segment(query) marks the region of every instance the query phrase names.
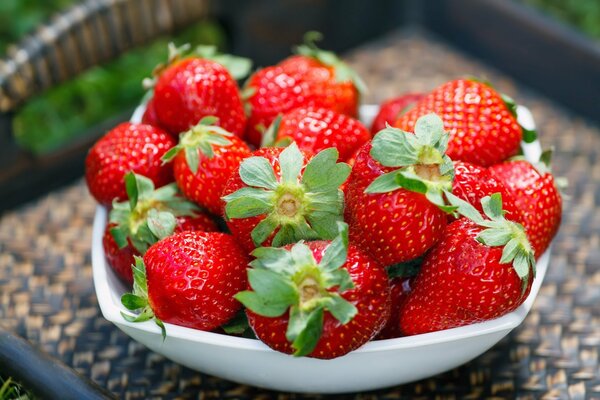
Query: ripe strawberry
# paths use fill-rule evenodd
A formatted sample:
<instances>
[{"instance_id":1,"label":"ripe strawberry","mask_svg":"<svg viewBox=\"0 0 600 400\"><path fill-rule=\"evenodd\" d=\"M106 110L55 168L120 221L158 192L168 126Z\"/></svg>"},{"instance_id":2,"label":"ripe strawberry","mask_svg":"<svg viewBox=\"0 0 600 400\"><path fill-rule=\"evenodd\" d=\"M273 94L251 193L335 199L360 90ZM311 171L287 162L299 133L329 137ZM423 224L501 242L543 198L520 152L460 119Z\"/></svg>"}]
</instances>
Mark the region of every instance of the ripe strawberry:
<instances>
[{"instance_id":1,"label":"ripe strawberry","mask_svg":"<svg viewBox=\"0 0 600 400\"><path fill-rule=\"evenodd\" d=\"M521 160L507 162L490 167L491 174L501 181L513 196L516 204L523 214L523 224L535 253L537 259L546 251L557 232L561 221L562 213L562 198L552 175L549 170L547 165L539 164L535 167L527 161ZM544 155L549 163L549 156L546 152Z\"/></svg>"},{"instance_id":2,"label":"ripe strawberry","mask_svg":"<svg viewBox=\"0 0 600 400\"><path fill-rule=\"evenodd\" d=\"M248 256L237 244L233 237L224 233L189 231L185 231L165 238L151 246L142 259L137 258L133 271L134 281L133 292L123 295L122 304L131 311L142 310L137 316L122 313L123 317L131 322L140 322L152 319L160 326L165 336L163 321L196 329L210 331L225 323L235 316L241 305L233 296L247 286L246 268L249 261Z\"/></svg>"},{"instance_id":3,"label":"ripe strawberry","mask_svg":"<svg viewBox=\"0 0 600 400\"><path fill-rule=\"evenodd\" d=\"M178 53L177 49L170 48L170 53L168 65L159 67L152 102L160 126L164 126L169 132L178 133L187 131L194 126L203 118L210 115L218 117L218 125L240 137L244 134L246 118L238 87L234 77L245 76L250 67L250 61L236 57L217 55L215 46L204 46L197 49L195 55L187 56ZM231 75L228 69L225 65L229 65L233 70Z\"/></svg>"},{"instance_id":4,"label":"ripe strawberry","mask_svg":"<svg viewBox=\"0 0 600 400\"><path fill-rule=\"evenodd\" d=\"M222 206L221 195L229 177L236 171L241 160L251 154L247 145L239 138L219 127L212 125L216 119L210 116L204 118L194 127L187 132L181 135L179 144L171 149L163 158L166 162L173 160L174 175L178 186L186 197L206 208L213 214L222 215Z\"/></svg>"},{"instance_id":5,"label":"ripe strawberry","mask_svg":"<svg viewBox=\"0 0 600 400\"><path fill-rule=\"evenodd\" d=\"M239 293L236 298L245 305L249 323L258 338L275 350L297 356L306 356L324 359L339 357L361 346L375 336L387 321L390 311L390 296L388 279L384 269L367 255L353 245L348 246L347 225L340 222L342 234L332 241L301 242L281 248L260 248L251 253L257 258L250 265L254 268L248 269L248 279L252 290Z\"/></svg>"},{"instance_id":6,"label":"ripe strawberry","mask_svg":"<svg viewBox=\"0 0 600 400\"><path fill-rule=\"evenodd\" d=\"M425 95L420 93L409 93L401 96L392 98L387 100L381 104L379 111L372 124L371 129L372 136L373 135L386 128L386 124L391 126L404 113L408 111L415 103L422 99Z\"/></svg>"},{"instance_id":7,"label":"ripe strawberry","mask_svg":"<svg viewBox=\"0 0 600 400\"><path fill-rule=\"evenodd\" d=\"M253 153L253 157L246 158L240 165L239 172L232 175L223 192L227 225L242 247L249 251L256 247L272 245L276 247L302 240L331 239L337 235L336 221L342 221L343 195L339 187L347 178L351 168L345 164L336 162L338 155L336 148L330 148L321 152L311 159L300 151L294 142L286 148L262 148Z\"/></svg>"},{"instance_id":8,"label":"ripe strawberry","mask_svg":"<svg viewBox=\"0 0 600 400\"><path fill-rule=\"evenodd\" d=\"M135 124L127 122L118 125L101 138L90 150L85 160L85 175L88 188L93 197L100 203L109 206L114 200L121 201L126 200L126 192L124 180L125 174L130 171L143 175L152 180L157 188L173 181L172 166L162 166L161 157L176 144L175 140L165 131L157 127L144 124Z\"/></svg>"},{"instance_id":9,"label":"ripe strawberry","mask_svg":"<svg viewBox=\"0 0 600 400\"><path fill-rule=\"evenodd\" d=\"M459 213L466 216L449 224L438 244L427 254L401 311L400 328L404 334L413 335L456 327L499 317L515 309L526 299L535 275L535 261L532 250L522 226L503 218L501 197L497 193L482 200L485 218L472 206L451 194L446 194L451 203L457 205Z\"/></svg>"},{"instance_id":10,"label":"ripe strawberry","mask_svg":"<svg viewBox=\"0 0 600 400\"><path fill-rule=\"evenodd\" d=\"M146 107L142 116L142 123L162 128L163 130L168 131L162 126L161 126L160 122L156 113L156 109L153 98L149 98L151 99L146 103ZM173 134L170 132L177 140L178 138L178 133Z\"/></svg>"},{"instance_id":11,"label":"ripe strawberry","mask_svg":"<svg viewBox=\"0 0 600 400\"><path fill-rule=\"evenodd\" d=\"M359 91L364 91L364 84L354 72L332 52L321 50L314 44L314 40L319 39L321 35L310 32L305 37L305 45L300 46L296 49L297 55L288 58L277 65L263 68L252 75L246 85L245 92L249 93L246 99L250 111L246 136L247 140L253 145L257 147L262 143L262 131L271 124L278 114L287 112L298 107L313 106L327 108L343 114L355 117L358 111Z\"/></svg>"},{"instance_id":12,"label":"ripe strawberry","mask_svg":"<svg viewBox=\"0 0 600 400\"><path fill-rule=\"evenodd\" d=\"M523 216L520 208L516 205L512 193L505 188L503 184L486 168L465 162L455 161L454 166L455 175L452 187L452 193L458 197L466 201L482 213L481 199L496 193L501 193L503 208L506 219L519 223L523 223Z\"/></svg>"},{"instance_id":13,"label":"ripe strawberry","mask_svg":"<svg viewBox=\"0 0 600 400\"><path fill-rule=\"evenodd\" d=\"M114 204L109 216L109 223L106 228L103 238L103 245L108 262L119 278L125 282L131 284L133 279L131 266L134 262L134 256L142 256L149 246L172 233L187 230L218 231L215 223L208 215L201 213L197 207L180 196L174 183L167 185L155 190L152 181L142 176L128 173L125 178L129 201Z\"/></svg>"},{"instance_id":14,"label":"ripe strawberry","mask_svg":"<svg viewBox=\"0 0 600 400\"><path fill-rule=\"evenodd\" d=\"M339 151L341 161L345 161L353 156L360 147L371 139L370 133L362 123L355 119L331 110L315 107L300 107L286 113L276 119L263 138L267 142L274 138L275 143L295 141L301 150L315 154L327 148L334 147Z\"/></svg>"},{"instance_id":15,"label":"ripe strawberry","mask_svg":"<svg viewBox=\"0 0 600 400\"><path fill-rule=\"evenodd\" d=\"M422 255L439 240L447 222L446 212L451 210L445 206L443 193L451 189L453 170L452 161L444 154L449 136L443 132L441 120L435 114L419 118L414 135L391 127L378 133L370 144L365 145L358 154L346 187L346 218L350 225L351 238L381 264L386 266L411 260Z\"/></svg>"},{"instance_id":16,"label":"ripe strawberry","mask_svg":"<svg viewBox=\"0 0 600 400\"><path fill-rule=\"evenodd\" d=\"M394 126L407 131L412 131L418 118L429 113L436 113L442 118L445 129L451 134L447 154L451 159L465 161L483 166L489 166L502 161L518 153L523 133L516 119L516 107L511 100L495 91L490 85L478 81L463 79L458 79L447 83L437 88L418 102L414 107L395 122Z\"/></svg>"}]
</instances>

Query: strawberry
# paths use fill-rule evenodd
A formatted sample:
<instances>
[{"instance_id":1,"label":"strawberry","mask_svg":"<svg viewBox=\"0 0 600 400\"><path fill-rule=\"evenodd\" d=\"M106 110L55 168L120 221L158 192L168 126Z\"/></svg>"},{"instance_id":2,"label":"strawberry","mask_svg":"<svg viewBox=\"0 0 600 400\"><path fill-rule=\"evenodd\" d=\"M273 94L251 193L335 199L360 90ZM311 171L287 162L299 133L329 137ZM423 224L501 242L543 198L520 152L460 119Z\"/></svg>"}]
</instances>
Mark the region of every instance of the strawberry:
<instances>
[{"instance_id":1,"label":"strawberry","mask_svg":"<svg viewBox=\"0 0 600 400\"><path fill-rule=\"evenodd\" d=\"M281 248L258 248L251 254L256 257L248 271L248 278L251 290L238 293L235 297L247 307L248 322L259 339L275 350L297 356L306 356L323 359L329 359L341 356L361 346L375 336L387 321L390 310L390 296L388 279L384 269L371 258L353 245L348 245L347 224L340 223L341 235L332 241L301 242Z\"/></svg>"},{"instance_id":2,"label":"strawberry","mask_svg":"<svg viewBox=\"0 0 600 400\"><path fill-rule=\"evenodd\" d=\"M262 143L262 131L271 124L278 114L287 112L298 107L313 106L327 108L343 114L355 117L358 111L359 91L365 91L364 84L355 72L351 69L332 52L321 50L315 45L313 41L320 39L321 35L310 31L305 37L306 45L298 46L296 50L297 54L288 58L277 65L263 68L252 75L246 85L245 89L247 105L250 111L246 136L247 140L253 145L257 147Z\"/></svg>"},{"instance_id":3,"label":"strawberry","mask_svg":"<svg viewBox=\"0 0 600 400\"><path fill-rule=\"evenodd\" d=\"M429 113L436 113L441 117L445 128L450 134L450 138L447 154L451 159L465 161L483 166L489 166L502 161L518 153L523 132L516 119L516 106L512 100L498 93L488 84L474 80L458 79L447 83L435 89L421 100L409 111L403 115L395 122L394 126L407 131L413 131L418 118ZM528 141L535 138L527 136Z\"/></svg>"},{"instance_id":4,"label":"strawberry","mask_svg":"<svg viewBox=\"0 0 600 400\"><path fill-rule=\"evenodd\" d=\"M449 224L438 244L425 256L423 263L400 313L400 329L406 336L447 329L499 317L514 310L526 299L535 275L535 261L532 249L521 225L507 220L503 217L501 196L497 194L482 199L482 207L485 212L485 218L471 205L451 194L446 194L451 203L458 206L458 212L468 218L461 218Z\"/></svg>"},{"instance_id":5,"label":"strawberry","mask_svg":"<svg viewBox=\"0 0 600 400\"><path fill-rule=\"evenodd\" d=\"M251 154L247 145L239 138L219 127L214 125L216 118L209 116L203 118L198 125L181 135L179 144L171 149L162 159L166 162L173 161L175 179L184 196L206 208L213 214L222 215L222 203L220 197L229 177L236 171L241 160Z\"/></svg>"},{"instance_id":6,"label":"strawberry","mask_svg":"<svg viewBox=\"0 0 600 400\"><path fill-rule=\"evenodd\" d=\"M541 159L546 161L535 166L524 160L510 161L490 167L491 174L502 182L514 198L517 206L523 213L523 223L537 259L546 251L557 232L561 221L562 213L562 199L553 176L548 167L550 154L546 151Z\"/></svg>"},{"instance_id":7,"label":"strawberry","mask_svg":"<svg viewBox=\"0 0 600 400\"><path fill-rule=\"evenodd\" d=\"M497 179L493 175L488 169L467 162L455 161L454 166L455 175L452 187L452 193L466 201L482 213L481 199L496 193L501 193L503 208L505 212L505 217L509 220L523 224L523 216L520 208L516 205L512 193Z\"/></svg>"},{"instance_id":8,"label":"strawberry","mask_svg":"<svg viewBox=\"0 0 600 400\"><path fill-rule=\"evenodd\" d=\"M371 144L365 145L358 154L346 187L346 218L349 222L351 238L381 264L386 266L411 260L422 255L440 239L447 222L446 212L451 210L444 203L443 192L451 190L453 170L452 161L444 154L449 136L443 131L441 119L434 115L429 115L418 119L414 135L394 128L387 128L377 134Z\"/></svg>"},{"instance_id":9,"label":"strawberry","mask_svg":"<svg viewBox=\"0 0 600 400\"><path fill-rule=\"evenodd\" d=\"M233 237L224 233L191 231L185 231L165 238L151 246L142 259L138 257L133 268L134 285L133 292L123 295L121 300L124 306L131 311L140 310L139 314L135 315L122 313L123 317L130 322L140 322L152 319L160 326L165 338L164 322L201 330L210 331L232 319L242 306L234 297L236 293L247 287L246 267L249 261L248 256L237 244Z\"/></svg>"},{"instance_id":10,"label":"strawberry","mask_svg":"<svg viewBox=\"0 0 600 400\"><path fill-rule=\"evenodd\" d=\"M387 100L381 104L378 113L373 121L371 128L371 133L373 135L386 128L386 124L391 125L403 114L407 112L415 103L422 99L425 95L420 93L409 93L401 96L392 98Z\"/></svg>"},{"instance_id":11,"label":"strawberry","mask_svg":"<svg viewBox=\"0 0 600 400\"><path fill-rule=\"evenodd\" d=\"M85 160L85 175L88 188L93 197L101 204L108 206L115 200L122 201L126 199L126 190L123 178L127 172L132 171L151 179L158 188L173 181L172 166L162 166L161 157L176 144L175 140L165 131L157 127L144 124L136 124L127 122L118 125L101 138L90 150Z\"/></svg>"},{"instance_id":12,"label":"strawberry","mask_svg":"<svg viewBox=\"0 0 600 400\"><path fill-rule=\"evenodd\" d=\"M142 176L128 173L125 178L129 202L115 203L109 215L109 223L106 228L103 238L103 245L108 262L120 279L127 283L131 284L133 280L131 267L134 262L134 256L143 255L149 246L172 233L187 230L218 231L214 221L207 215L201 212L194 204L187 201L179 195L176 185L172 183L155 190L152 181Z\"/></svg>"},{"instance_id":13,"label":"strawberry","mask_svg":"<svg viewBox=\"0 0 600 400\"><path fill-rule=\"evenodd\" d=\"M154 126L159 127L166 131L166 129L162 126L161 126L160 122L156 113L156 109L153 98L150 98L146 104L146 107L142 116L142 123ZM178 140L178 133L172 135Z\"/></svg>"},{"instance_id":14,"label":"strawberry","mask_svg":"<svg viewBox=\"0 0 600 400\"><path fill-rule=\"evenodd\" d=\"M360 147L371 139L371 135L365 126L357 120L346 115L327 109L315 107L300 107L286 113L276 119L262 139L267 142L274 137L275 143L295 141L301 150L315 154L327 148L334 147L339 151L340 160L345 161L353 156Z\"/></svg>"},{"instance_id":15,"label":"strawberry","mask_svg":"<svg viewBox=\"0 0 600 400\"><path fill-rule=\"evenodd\" d=\"M223 192L227 224L231 232L245 249L250 251L256 247L272 245L276 247L302 240L331 239L337 235L336 221L342 221L343 195L339 187L347 178L351 168L345 164L336 162L339 154L335 148L324 150L311 159L300 151L294 142L286 148L261 148L240 163L239 173L233 174Z\"/></svg>"},{"instance_id":16,"label":"strawberry","mask_svg":"<svg viewBox=\"0 0 600 400\"><path fill-rule=\"evenodd\" d=\"M244 77L250 68L250 61L232 56L217 55L215 46L200 46L192 56L187 56L171 46L168 65L159 67L155 84L152 105L160 126L175 134L187 131L194 126L203 118L210 115L218 117L218 125L240 137L244 134L246 118L238 86L233 77Z\"/></svg>"},{"instance_id":17,"label":"strawberry","mask_svg":"<svg viewBox=\"0 0 600 400\"><path fill-rule=\"evenodd\" d=\"M379 340L397 338L403 336L402 332L400 331L399 320L400 312L411 290L412 282L414 278L410 277L398 277L390 280L390 289L391 299L390 316L388 321L384 327L379 333L375 340Z\"/></svg>"}]
</instances>

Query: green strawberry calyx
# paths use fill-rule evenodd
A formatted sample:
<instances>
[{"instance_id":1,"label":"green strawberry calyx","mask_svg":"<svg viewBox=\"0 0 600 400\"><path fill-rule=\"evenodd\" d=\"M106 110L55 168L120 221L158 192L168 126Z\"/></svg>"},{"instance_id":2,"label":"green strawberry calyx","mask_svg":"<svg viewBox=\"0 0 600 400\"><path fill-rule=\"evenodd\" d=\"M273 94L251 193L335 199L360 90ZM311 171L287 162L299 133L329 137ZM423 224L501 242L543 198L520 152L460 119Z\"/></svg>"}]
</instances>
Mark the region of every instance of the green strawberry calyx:
<instances>
[{"instance_id":1,"label":"green strawberry calyx","mask_svg":"<svg viewBox=\"0 0 600 400\"><path fill-rule=\"evenodd\" d=\"M389 126L376 134L372 141L371 156L384 166L398 168L375 179L366 189L364 193L387 193L401 188L424 194L430 202L446 212L452 212L456 207L447 204L442 193L451 190L454 176L454 167L452 161L445 153L448 147L449 135L444 131L442 120L435 114L429 114L419 118L416 122L414 134L403 131Z\"/></svg>"},{"instance_id":2,"label":"green strawberry calyx","mask_svg":"<svg viewBox=\"0 0 600 400\"><path fill-rule=\"evenodd\" d=\"M305 56L314 58L323 64L334 68L335 72L335 78L338 83L351 81L360 94L365 94L368 90L366 84L354 70L344 62L333 52L320 49L315 43L315 42L323 39L323 35L319 32L313 31L305 32L303 45L296 46L295 53Z\"/></svg>"},{"instance_id":3,"label":"green strawberry calyx","mask_svg":"<svg viewBox=\"0 0 600 400\"><path fill-rule=\"evenodd\" d=\"M338 222L339 235L325 248L321 261L317 262L310 248L302 241L295 244L289 249L270 247L257 248L252 254L256 259L249 264L253 268L248 269L248 278L252 291L241 291L234 297L250 310L262 316L276 318L288 313L289 319L286 336L294 349L294 356L307 356L314 350L322 334L325 310L342 324L350 322L358 312L356 307L341 296L343 292L353 288L354 284L348 271L342 267L346 262L348 250L348 224Z\"/></svg>"},{"instance_id":4,"label":"green strawberry calyx","mask_svg":"<svg viewBox=\"0 0 600 400\"><path fill-rule=\"evenodd\" d=\"M176 46L173 42L169 42L167 49L168 53L166 62L160 63L153 69L151 76L143 79L142 84L145 89L152 89L156 84L158 78L163 71L180 60L190 57L197 57L213 61L220 64L227 69L230 74L234 79L238 80L242 79L248 75L252 67L252 63L250 59L245 58L228 54L219 53L217 47L213 45L199 45L194 50L188 42L180 46Z\"/></svg>"},{"instance_id":5,"label":"green strawberry calyx","mask_svg":"<svg viewBox=\"0 0 600 400\"><path fill-rule=\"evenodd\" d=\"M533 249L527 237L524 227L520 224L506 219L502 207L502 198L500 192L480 199L485 215L482 216L478 210L470 204L449 192L444 193L450 203L456 206L456 213L469 219L484 229L474 238L479 242L490 247L503 246L503 250L500 263L511 264L521 281L522 296L525 292L530 280L535 278L536 270L536 263Z\"/></svg>"},{"instance_id":6,"label":"green strawberry calyx","mask_svg":"<svg viewBox=\"0 0 600 400\"><path fill-rule=\"evenodd\" d=\"M260 246L276 231L271 244L277 247L303 240L332 239L338 234L336 223L343 220L343 192L338 188L349 177L350 167L346 164L337 162L339 154L336 148L325 149L312 158L305 166L305 157L296 144L292 143L280 153L278 161L281 175L278 179L271 164L266 158L256 156L247 158L240 163L239 176L246 186L222 198L226 202L225 213L226 219L241 219L264 215L266 216L250 233L255 246Z\"/></svg>"},{"instance_id":7,"label":"green strawberry calyx","mask_svg":"<svg viewBox=\"0 0 600 400\"><path fill-rule=\"evenodd\" d=\"M148 301L148 291L146 275L146 268L143 259L135 255L135 262L132 266L133 278L133 288L132 292L123 294L121 298L121 302L127 309L137 313L133 315L121 312L122 317L129 322L144 322L152 319L161 330L162 337L164 342L166 335L166 329L162 321L156 317Z\"/></svg>"},{"instance_id":8,"label":"green strawberry calyx","mask_svg":"<svg viewBox=\"0 0 600 400\"><path fill-rule=\"evenodd\" d=\"M200 152L206 157L211 159L214 155L214 150L213 146L229 146L233 143L227 138L235 135L214 124L219 120L214 116L205 116L200 120L198 124L180 135L180 139L179 144L173 147L162 156L163 163L172 161L180 151L184 151L186 162L192 173L197 174L200 162Z\"/></svg>"},{"instance_id":9,"label":"green strawberry calyx","mask_svg":"<svg viewBox=\"0 0 600 400\"><path fill-rule=\"evenodd\" d=\"M129 241L143 255L147 248L161 239L171 235L176 227L177 222L176 217L185 216L193 216L200 210L198 206L181 196L177 187L174 182L155 190L153 182L146 177L130 172L125 175L125 185L129 201L114 202L109 215L109 222L116 225L109 230L119 249L127 246Z\"/></svg>"}]
</instances>

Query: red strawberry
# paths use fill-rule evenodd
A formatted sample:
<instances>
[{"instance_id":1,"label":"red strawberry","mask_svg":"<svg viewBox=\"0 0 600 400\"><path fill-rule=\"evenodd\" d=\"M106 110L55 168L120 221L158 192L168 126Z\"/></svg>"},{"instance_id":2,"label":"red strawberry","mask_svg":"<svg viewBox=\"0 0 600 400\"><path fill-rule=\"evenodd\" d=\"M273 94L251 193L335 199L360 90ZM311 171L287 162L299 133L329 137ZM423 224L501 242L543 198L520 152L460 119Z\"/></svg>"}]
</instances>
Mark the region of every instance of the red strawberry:
<instances>
[{"instance_id":1,"label":"red strawberry","mask_svg":"<svg viewBox=\"0 0 600 400\"><path fill-rule=\"evenodd\" d=\"M212 117L205 117L192 129L181 135L180 143L172 149L162 158L166 161L174 160L174 174L177 184L185 196L206 208L213 214L222 215L222 207L221 194L229 178L238 167L242 159L250 155L250 151L248 147L242 140L219 127L212 125L216 119Z\"/></svg>"},{"instance_id":2,"label":"red strawberry","mask_svg":"<svg viewBox=\"0 0 600 400\"><path fill-rule=\"evenodd\" d=\"M133 270L134 280L133 293L124 294L121 302L130 310L142 310L137 316L122 314L126 319L133 322L142 322L153 318L165 333L163 322L171 323L196 329L208 331L215 329L235 316L241 305L233 296L247 286L246 267L249 261L248 257L236 243L235 239L227 234L212 232L185 231L165 238L150 247L142 260L138 257Z\"/></svg>"},{"instance_id":3,"label":"red strawberry","mask_svg":"<svg viewBox=\"0 0 600 400\"><path fill-rule=\"evenodd\" d=\"M249 323L258 338L275 350L297 356L306 356L324 359L339 357L361 346L375 336L386 323L390 310L390 296L388 279L384 269L368 256L353 245L348 246L347 225L339 223L344 226L341 236L330 242L326 241L302 242L282 248L259 248L252 254L257 258L250 264L253 268L248 270L248 279L252 290L239 293L236 298L246 306Z\"/></svg>"},{"instance_id":4,"label":"red strawberry","mask_svg":"<svg viewBox=\"0 0 600 400\"><path fill-rule=\"evenodd\" d=\"M379 111L372 124L371 129L372 136L373 135L386 128L386 124L391 125L404 113L408 111L415 103L422 99L426 95L419 93L410 93L401 96L392 98L387 100L381 104Z\"/></svg>"},{"instance_id":5,"label":"red strawberry","mask_svg":"<svg viewBox=\"0 0 600 400\"><path fill-rule=\"evenodd\" d=\"M160 125L165 127L169 132L178 133L187 131L206 116L216 116L218 120L218 125L240 137L244 134L246 118L238 87L233 75L237 77L242 76L250 69L249 61L237 57L217 55L215 47L199 47L196 54L200 55L181 59L182 55L171 49L168 65L159 67L157 80L154 89L153 106ZM233 64L235 69L231 75L225 65ZM238 68L241 63L243 68Z\"/></svg>"},{"instance_id":6,"label":"red strawberry","mask_svg":"<svg viewBox=\"0 0 600 400\"><path fill-rule=\"evenodd\" d=\"M500 193L502 198L503 210L506 212L505 217L509 220L523 224L523 216L520 208L516 205L512 193L497 179L493 175L488 169L467 162L455 161L454 166L455 175L452 188L452 193L474 206L480 213L484 213L481 204L481 199L496 193Z\"/></svg>"},{"instance_id":7,"label":"red strawberry","mask_svg":"<svg viewBox=\"0 0 600 400\"><path fill-rule=\"evenodd\" d=\"M465 161L483 166L493 165L506 159L518 153L522 136L522 130L516 120L515 105L505 97L498 93L488 84L472 80L458 79L447 83L437 88L417 103L414 107L395 122L394 126L407 131L413 131L418 118L429 113L436 113L441 117L445 128L450 134L450 139L447 154L451 159Z\"/></svg>"},{"instance_id":8,"label":"red strawberry","mask_svg":"<svg viewBox=\"0 0 600 400\"><path fill-rule=\"evenodd\" d=\"M103 246L109 264L120 278L125 282L131 284L133 280L131 267L134 262L134 256L143 255L149 246L174 232L189 230L218 231L215 223L208 215L201 213L197 207L180 196L174 183L167 185L155 190L152 181L142 176L128 173L125 178L129 201L114 204L109 216L109 223L106 228L103 238Z\"/></svg>"},{"instance_id":9,"label":"red strawberry","mask_svg":"<svg viewBox=\"0 0 600 400\"><path fill-rule=\"evenodd\" d=\"M520 160L507 162L490 167L491 174L501 181L513 196L516 204L523 214L523 223L531 244L535 251L536 258L538 258L546 251L557 232L561 221L562 213L562 198L553 177L548 168L538 164L537 169L527 161Z\"/></svg>"},{"instance_id":10,"label":"red strawberry","mask_svg":"<svg viewBox=\"0 0 600 400\"><path fill-rule=\"evenodd\" d=\"M379 132L370 144L365 145L358 155L346 187L346 218L349 222L351 238L381 264L386 266L411 260L422 255L439 240L447 223L446 208L443 197L444 192L450 190L453 171L452 162L444 154L448 136L443 132L441 120L433 114L421 118L417 124L415 135L391 128Z\"/></svg>"},{"instance_id":11,"label":"red strawberry","mask_svg":"<svg viewBox=\"0 0 600 400\"><path fill-rule=\"evenodd\" d=\"M295 141L301 150L315 154L327 148L334 147L339 151L341 161L345 161L353 156L360 147L371 139L370 133L362 123L355 119L331 110L315 107L300 107L284 114L281 118L276 119L263 139L269 140L273 136L275 143Z\"/></svg>"},{"instance_id":12,"label":"red strawberry","mask_svg":"<svg viewBox=\"0 0 600 400\"><path fill-rule=\"evenodd\" d=\"M264 68L258 71L250 77L245 89L249 94L247 101L250 111L246 136L248 141L257 147L261 144L262 131L271 124L278 114L287 112L298 107L313 106L327 108L353 117L357 115L359 96L359 90L364 90L364 85L358 76L332 52L319 50L313 42L318 38L314 33L309 33L305 38L306 44L297 48L297 55L288 58L277 65Z\"/></svg>"},{"instance_id":13,"label":"red strawberry","mask_svg":"<svg viewBox=\"0 0 600 400\"><path fill-rule=\"evenodd\" d=\"M240 165L239 173L233 174L223 192L223 199L226 203L225 212L228 227L242 247L249 251L256 247L272 245L276 247L302 240L331 239L337 235L336 221L342 221L343 195L339 187L347 178L351 169L345 164L337 163L338 153L335 148L324 150L311 159L300 151L294 142L286 148L262 148L253 153L253 157L246 158Z\"/></svg>"},{"instance_id":14,"label":"red strawberry","mask_svg":"<svg viewBox=\"0 0 600 400\"><path fill-rule=\"evenodd\" d=\"M124 181L125 174L130 171L148 177L158 187L173 181L172 166L162 166L161 157L176 144L175 140L165 131L157 127L144 124L135 124L127 122L120 124L110 131L103 137L90 149L85 162L85 175L88 188L93 197L100 203L104 205L110 205L114 200L121 201L126 199L126 191Z\"/></svg>"},{"instance_id":15,"label":"red strawberry","mask_svg":"<svg viewBox=\"0 0 600 400\"><path fill-rule=\"evenodd\" d=\"M535 275L535 262L532 249L521 225L507 220L502 216L502 202L498 193L483 199L482 204L486 214L485 219L474 207L449 193L451 203L459 206L459 212L467 216L449 224L441 240L425 257L420 272L417 276L401 311L400 328L403 333L412 335L447 329L499 317L514 310L526 299Z\"/></svg>"},{"instance_id":16,"label":"red strawberry","mask_svg":"<svg viewBox=\"0 0 600 400\"><path fill-rule=\"evenodd\" d=\"M146 103L146 107L142 116L142 123L162 128L163 129L157 116L153 98L152 98ZM178 133L174 134L176 140L178 137Z\"/></svg>"}]
</instances>

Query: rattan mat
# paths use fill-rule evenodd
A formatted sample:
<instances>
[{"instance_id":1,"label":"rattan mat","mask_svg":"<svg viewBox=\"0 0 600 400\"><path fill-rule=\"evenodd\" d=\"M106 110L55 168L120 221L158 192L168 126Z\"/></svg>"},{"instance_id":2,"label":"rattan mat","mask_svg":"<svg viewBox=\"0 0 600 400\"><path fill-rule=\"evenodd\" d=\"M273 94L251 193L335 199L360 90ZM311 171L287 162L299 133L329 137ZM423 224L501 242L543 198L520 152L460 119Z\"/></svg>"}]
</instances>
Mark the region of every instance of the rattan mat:
<instances>
[{"instance_id":1,"label":"rattan mat","mask_svg":"<svg viewBox=\"0 0 600 400\"><path fill-rule=\"evenodd\" d=\"M428 90L449 79L465 75L475 75L487 78L499 88L530 108L538 124L543 145L556 147L554 174L567 177L570 183L562 228L555 242L548 274L532 311L523 324L487 353L460 368L433 378L380 391L335 397L359 399L436 398L600 398L600 374L598 358L600 333L600 130L577 118L491 68L468 57L438 40L418 33L396 33L353 51L348 58L371 87L365 102L377 102L401 92ZM36 344L124 399L173 398L196 399L284 399L319 398L327 396L282 394L241 385L195 372L167 360L135 342L101 317L93 289L90 254L92 220L95 206L83 183L79 182L5 215L0 220L0 323Z\"/></svg>"}]
</instances>

